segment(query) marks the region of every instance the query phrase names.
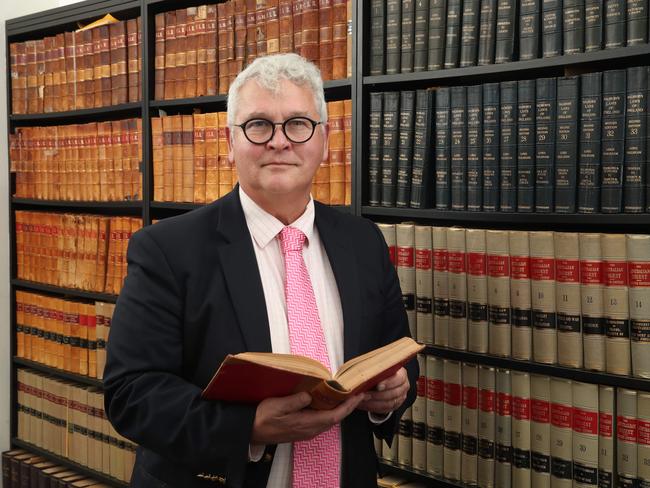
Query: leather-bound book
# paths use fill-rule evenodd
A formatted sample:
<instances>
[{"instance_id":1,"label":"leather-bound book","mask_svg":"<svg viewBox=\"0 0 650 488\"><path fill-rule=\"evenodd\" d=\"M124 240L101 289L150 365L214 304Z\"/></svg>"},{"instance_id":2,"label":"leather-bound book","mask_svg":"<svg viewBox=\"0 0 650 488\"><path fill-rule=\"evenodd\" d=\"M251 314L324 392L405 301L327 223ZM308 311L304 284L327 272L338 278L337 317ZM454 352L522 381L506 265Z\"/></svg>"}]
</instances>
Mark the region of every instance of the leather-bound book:
<instances>
[{"instance_id":1,"label":"leather-bound book","mask_svg":"<svg viewBox=\"0 0 650 488\"><path fill-rule=\"evenodd\" d=\"M162 147L163 160L162 165L162 176L161 180L162 190L162 196L159 201L173 201L173 188L172 184L173 178L173 165L172 142L172 120L171 116L165 116L158 119L161 120L163 142ZM152 127L152 138L153 136L153 125Z\"/></svg>"},{"instance_id":2,"label":"leather-bound book","mask_svg":"<svg viewBox=\"0 0 650 488\"><path fill-rule=\"evenodd\" d=\"M125 21L121 21L110 25L109 29L111 38L111 50L112 104L114 105L126 103L128 99L127 57Z\"/></svg>"},{"instance_id":3,"label":"leather-bound book","mask_svg":"<svg viewBox=\"0 0 650 488\"><path fill-rule=\"evenodd\" d=\"M256 0L246 0L246 52L245 61L246 65L250 64L255 58L257 53L256 26ZM293 36L293 30L291 30L290 35ZM289 7L291 14L291 3Z\"/></svg>"},{"instance_id":4,"label":"leather-bound book","mask_svg":"<svg viewBox=\"0 0 650 488\"><path fill-rule=\"evenodd\" d=\"M36 41L36 54L37 76L38 95L37 104L37 113L44 113L43 101L43 89L45 81L45 52L44 39L40 39Z\"/></svg>"},{"instance_id":5,"label":"leather-bound book","mask_svg":"<svg viewBox=\"0 0 650 488\"><path fill-rule=\"evenodd\" d=\"M625 117L625 142L623 176L623 212L628 213L639 213L644 212L646 205L646 194L648 180L643 168L647 160L648 151L646 147L647 134L648 66L636 66L627 68L627 81Z\"/></svg>"},{"instance_id":6,"label":"leather-bound book","mask_svg":"<svg viewBox=\"0 0 650 488\"><path fill-rule=\"evenodd\" d=\"M600 0L585 0L585 52L590 52L602 49L603 37L604 2Z\"/></svg>"},{"instance_id":7,"label":"leather-bound book","mask_svg":"<svg viewBox=\"0 0 650 488\"><path fill-rule=\"evenodd\" d=\"M585 0L565 0L563 6L563 11L562 15L563 21L563 54L572 54L584 52L585 40Z\"/></svg>"},{"instance_id":8,"label":"leather-bound book","mask_svg":"<svg viewBox=\"0 0 650 488\"><path fill-rule=\"evenodd\" d=\"M280 52L280 32L279 5L279 0L266 0L266 54L275 54Z\"/></svg>"},{"instance_id":9,"label":"leather-bound book","mask_svg":"<svg viewBox=\"0 0 650 488\"><path fill-rule=\"evenodd\" d=\"M188 98L193 98L197 96L197 89L198 51L200 34L197 28L199 22L198 15L198 7L188 7L186 11L187 15L186 30L186 59L185 74L184 78L185 82L185 96Z\"/></svg>"},{"instance_id":10,"label":"leather-bound book","mask_svg":"<svg viewBox=\"0 0 650 488\"><path fill-rule=\"evenodd\" d=\"M206 59L206 91L205 95L216 95L218 91L218 55L217 16L217 5L207 5L206 10L206 27L205 31Z\"/></svg>"},{"instance_id":11,"label":"leather-bound book","mask_svg":"<svg viewBox=\"0 0 650 488\"><path fill-rule=\"evenodd\" d=\"M352 193L352 126L352 99L343 100L344 104L344 134L345 156L345 194L344 205L351 205Z\"/></svg>"},{"instance_id":12,"label":"leather-bound book","mask_svg":"<svg viewBox=\"0 0 650 488\"><path fill-rule=\"evenodd\" d=\"M519 0L520 4L519 31L519 60L528 60L538 58L540 54L540 48L541 28L540 24L541 12L541 0Z\"/></svg>"},{"instance_id":13,"label":"leather-bound book","mask_svg":"<svg viewBox=\"0 0 650 488\"><path fill-rule=\"evenodd\" d=\"M412 90L402 90L400 94L399 117L398 140L397 159L395 181L396 179L395 198L396 207L407 207L410 200L414 135L415 101L416 92Z\"/></svg>"},{"instance_id":14,"label":"leather-bound book","mask_svg":"<svg viewBox=\"0 0 650 488\"><path fill-rule=\"evenodd\" d=\"M332 79L343 79L347 77L347 5L346 0L332 0Z\"/></svg>"},{"instance_id":15,"label":"leather-bound book","mask_svg":"<svg viewBox=\"0 0 650 488\"><path fill-rule=\"evenodd\" d=\"M477 64L479 37L480 9L480 0L464 0L463 7L461 30L460 51L460 67L473 66Z\"/></svg>"},{"instance_id":16,"label":"leather-bound book","mask_svg":"<svg viewBox=\"0 0 650 488\"><path fill-rule=\"evenodd\" d=\"M193 137L194 155L194 182L193 203L205 203L206 199L206 165L205 142L206 131L205 124L205 114L193 114L193 121L194 133Z\"/></svg>"},{"instance_id":17,"label":"leather-bound book","mask_svg":"<svg viewBox=\"0 0 650 488\"><path fill-rule=\"evenodd\" d=\"M303 0L302 5L301 26L302 30L301 45L301 55L314 63L319 64L319 58L320 54L319 45L319 0Z\"/></svg>"},{"instance_id":18,"label":"leather-bound book","mask_svg":"<svg viewBox=\"0 0 650 488\"><path fill-rule=\"evenodd\" d=\"M93 83L94 107L101 107L103 102L102 97L102 54L101 50L102 44L101 32L98 26L92 30L93 48Z\"/></svg>"},{"instance_id":19,"label":"leather-bound book","mask_svg":"<svg viewBox=\"0 0 650 488\"><path fill-rule=\"evenodd\" d=\"M400 68L399 72L404 73L413 72L414 52L415 0L403 0L401 3L401 30L399 43L400 49Z\"/></svg>"},{"instance_id":20,"label":"leather-bound book","mask_svg":"<svg viewBox=\"0 0 650 488\"><path fill-rule=\"evenodd\" d=\"M211 202L215 200L219 197L219 141L218 136L219 126L218 113L205 113L205 146L206 168L206 202Z\"/></svg>"},{"instance_id":21,"label":"leather-bound book","mask_svg":"<svg viewBox=\"0 0 650 488\"><path fill-rule=\"evenodd\" d=\"M580 78L579 143L577 184L578 196L578 201L577 205L579 213L594 213L600 210L601 158L601 140L602 106L601 90L602 72L581 74Z\"/></svg>"},{"instance_id":22,"label":"leather-bound book","mask_svg":"<svg viewBox=\"0 0 650 488\"><path fill-rule=\"evenodd\" d=\"M556 174L555 181L555 212L575 213L577 206L577 171L579 127L580 95L580 78L576 76L557 78L557 113L555 155Z\"/></svg>"},{"instance_id":23,"label":"leather-bound book","mask_svg":"<svg viewBox=\"0 0 650 488\"><path fill-rule=\"evenodd\" d=\"M218 93L224 94L227 93L229 86L229 57L228 22L229 18L226 11L227 3L221 3L216 5L217 9L217 42L218 46L217 50L218 68Z\"/></svg>"},{"instance_id":24,"label":"leather-bound book","mask_svg":"<svg viewBox=\"0 0 650 488\"><path fill-rule=\"evenodd\" d=\"M284 53L288 53L293 52L294 37L293 30L292 0L279 0L278 5L279 33L279 52Z\"/></svg>"},{"instance_id":25,"label":"leather-bound book","mask_svg":"<svg viewBox=\"0 0 650 488\"><path fill-rule=\"evenodd\" d=\"M36 113L38 95L37 84L36 48L36 41L26 41L26 97L25 95L26 103L26 109L25 113Z\"/></svg>"},{"instance_id":26,"label":"leather-bound book","mask_svg":"<svg viewBox=\"0 0 650 488\"><path fill-rule=\"evenodd\" d=\"M65 37L63 33L56 35L54 49L54 61L53 86L54 106L56 111L64 111L67 109L63 104L66 100L64 96L66 88L65 52Z\"/></svg>"},{"instance_id":27,"label":"leather-bound book","mask_svg":"<svg viewBox=\"0 0 650 488\"><path fill-rule=\"evenodd\" d=\"M100 93L101 101L99 106L107 106L111 104L112 96L111 58L110 47L110 38L109 25L97 27L99 31L100 43L99 47L100 49L100 69L99 73L100 79ZM97 102L97 94L94 95Z\"/></svg>"},{"instance_id":28,"label":"leather-bound book","mask_svg":"<svg viewBox=\"0 0 650 488\"><path fill-rule=\"evenodd\" d=\"M235 75L241 71L245 65L246 59L246 37L247 33L246 18L246 4L245 0L235 0L234 5L234 31L234 47L235 51L234 64L235 73L231 71L231 75Z\"/></svg>"},{"instance_id":29,"label":"leather-bound book","mask_svg":"<svg viewBox=\"0 0 650 488\"><path fill-rule=\"evenodd\" d=\"M196 67L195 96L203 96L207 94L207 84L208 62L207 58L208 38L206 30L207 28L207 5L200 5L197 9L194 19L194 26L196 38Z\"/></svg>"},{"instance_id":30,"label":"leather-bound book","mask_svg":"<svg viewBox=\"0 0 650 488\"><path fill-rule=\"evenodd\" d=\"M74 63L76 76L75 77L74 104L74 109L92 108L85 106L85 95L86 91L85 78L84 46L83 31L75 31L74 35L75 51L75 59Z\"/></svg>"},{"instance_id":31,"label":"leather-bound book","mask_svg":"<svg viewBox=\"0 0 650 488\"><path fill-rule=\"evenodd\" d=\"M429 25L428 36L428 51L427 70L433 70L442 69L444 65L445 51L446 27L446 20L447 4L446 0L429 0L429 16L428 21Z\"/></svg>"},{"instance_id":32,"label":"leather-bound book","mask_svg":"<svg viewBox=\"0 0 650 488\"><path fill-rule=\"evenodd\" d=\"M218 122L219 126L218 133L218 160L219 182L219 197L224 196L233 189L233 168L228 157L228 142L226 134L227 120L227 112L218 112Z\"/></svg>"},{"instance_id":33,"label":"leather-bound book","mask_svg":"<svg viewBox=\"0 0 650 488\"><path fill-rule=\"evenodd\" d=\"M172 145L172 179L173 197L172 201L181 202L183 197L183 140L182 115L175 115L170 117L171 119Z\"/></svg>"},{"instance_id":34,"label":"leather-bound book","mask_svg":"<svg viewBox=\"0 0 650 488\"><path fill-rule=\"evenodd\" d=\"M302 22L303 0L293 0L292 3L293 27L293 36L294 52L301 53L302 45Z\"/></svg>"},{"instance_id":35,"label":"leather-bound book","mask_svg":"<svg viewBox=\"0 0 650 488\"><path fill-rule=\"evenodd\" d=\"M181 8L176 11L175 38L176 45L175 56L175 83L174 98L185 98L185 78L186 74L185 70L187 62L187 9Z\"/></svg>"},{"instance_id":36,"label":"leather-bound book","mask_svg":"<svg viewBox=\"0 0 650 488\"><path fill-rule=\"evenodd\" d=\"M561 174L556 173L556 126L558 117L557 112L558 101L557 96L557 81L555 77L541 78L536 80L535 146L534 155L534 175L533 179L534 195L534 208L536 212L550 213L554 208L553 202L554 186L557 185L556 190L562 187L563 193L570 191L565 182L571 181L569 172L564 169ZM575 158L572 163L575 167ZM572 188L576 188L574 183Z\"/></svg>"},{"instance_id":37,"label":"leather-bound book","mask_svg":"<svg viewBox=\"0 0 650 488\"><path fill-rule=\"evenodd\" d=\"M267 45L266 41L267 37L266 21L267 5L266 0L256 0L255 7L256 12L255 16L256 20L256 57L260 57L267 54Z\"/></svg>"},{"instance_id":38,"label":"leather-bound book","mask_svg":"<svg viewBox=\"0 0 650 488\"><path fill-rule=\"evenodd\" d=\"M181 202L192 202L194 194L194 155L193 138L194 134L193 119L192 115L181 115L182 133L182 191Z\"/></svg>"},{"instance_id":39,"label":"leather-bound book","mask_svg":"<svg viewBox=\"0 0 650 488\"><path fill-rule=\"evenodd\" d=\"M328 120L330 128L329 139L330 182L329 180L330 192L330 205L345 205L345 150L344 105L344 101L335 101L333 102L328 102L328 112L329 116Z\"/></svg>"},{"instance_id":40,"label":"leather-bound book","mask_svg":"<svg viewBox=\"0 0 650 488\"><path fill-rule=\"evenodd\" d=\"M176 59L177 44L176 41L176 11L170 11L165 13L165 57L164 80L164 99L173 99L175 95Z\"/></svg>"},{"instance_id":41,"label":"leather-bound book","mask_svg":"<svg viewBox=\"0 0 650 488\"><path fill-rule=\"evenodd\" d=\"M602 125L601 154L602 167L601 176L601 213L620 213L623 208L623 169L625 145L626 99L626 70L603 71L602 80Z\"/></svg>"},{"instance_id":42,"label":"leather-bound book","mask_svg":"<svg viewBox=\"0 0 650 488\"><path fill-rule=\"evenodd\" d=\"M138 44L138 27L136 19L128 19L126 22L126 32L127 38L126 42L127 46L127 70L128 102L137 102L139 99L139 79L140 73L138 67L138 55L139 51Z\"/></svg>"}]
</instances>

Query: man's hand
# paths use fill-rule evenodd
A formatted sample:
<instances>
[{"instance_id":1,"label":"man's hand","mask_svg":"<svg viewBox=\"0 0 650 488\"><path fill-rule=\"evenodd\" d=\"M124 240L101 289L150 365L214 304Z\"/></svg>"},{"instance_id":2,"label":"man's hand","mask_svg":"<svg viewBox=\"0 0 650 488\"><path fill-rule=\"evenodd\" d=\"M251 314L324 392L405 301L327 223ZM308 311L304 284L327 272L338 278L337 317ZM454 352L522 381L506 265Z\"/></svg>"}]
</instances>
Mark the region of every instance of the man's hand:
<instances>
[{"instance_id":1,"label":"man's hand","mask_svg":"<svg viewBox=\"0 0 650 488\"><path fill-rule=\"evenodd\" d=\"M315 410L307 408L311 401L311 397L306 391L286 397L265 399L258 405L253 425L251 444L264 445L291 442L310 439L327 430L332 426L339 423L353 411L365 395L352 396L333 410Z\"/></svg>"},{"instance_id":2,"label":"man's hand","mask_svg":"<svg viewBox=\"0 0 650 488\"><path fill-rule=\"evenodd\" d=\"M406 399L410 385L406 369L402 367L392 376L381 382L372 390L365 393L365 399L357 407L358 409L365 410L374 414L385 415L398 409Z\"/></svg>"}]
</instances>

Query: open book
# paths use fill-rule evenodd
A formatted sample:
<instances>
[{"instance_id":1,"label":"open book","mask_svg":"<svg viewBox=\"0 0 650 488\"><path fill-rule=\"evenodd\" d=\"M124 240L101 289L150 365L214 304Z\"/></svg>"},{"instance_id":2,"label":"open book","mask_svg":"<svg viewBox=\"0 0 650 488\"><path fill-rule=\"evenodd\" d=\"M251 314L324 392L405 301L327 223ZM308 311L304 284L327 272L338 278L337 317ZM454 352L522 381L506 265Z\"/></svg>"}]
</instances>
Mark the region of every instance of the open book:
<instances>
[{"instance_id":1,"label":"open book","mask_svg":"<svg viewBox=\"0 0 650 488\"><path fill-rule=\"evenodd\" d=\"M344 363L336 374L332 376L326 367L318 361L302 356L287 354L248 352L227 356L201 395L204 399L248 403L257 403L269 397L281 397L302 391L308 391L312 396L311 407L317 409L331 409L344 401L349 396L370 390L383 380L391 376L425 347L407 336L394 342L354 358Z\"/></svg>"}]
</instances>

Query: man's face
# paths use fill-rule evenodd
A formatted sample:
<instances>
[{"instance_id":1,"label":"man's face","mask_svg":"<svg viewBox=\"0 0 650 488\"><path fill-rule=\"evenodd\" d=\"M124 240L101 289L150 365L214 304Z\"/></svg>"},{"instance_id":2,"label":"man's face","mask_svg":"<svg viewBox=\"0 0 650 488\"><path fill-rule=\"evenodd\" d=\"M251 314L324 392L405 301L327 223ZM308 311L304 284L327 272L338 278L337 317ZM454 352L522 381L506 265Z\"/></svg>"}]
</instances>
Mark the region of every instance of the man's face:
<instances>
[{"instance_id":1,"label":"man's face","mask_svg":"<svg viewBox=\"0 0 650 488\"><path fill-rule=\"evenodd\" d=\"M229 127L229 160L236 165L240 184L246 193L255 200L273 201L274 197L292 197L301 203L308 197L312 179L321 162L327 157L327 127L318 124L311 139L304 143L294 143L289 141L278 124L272 139L264 144L253 144L245 137L242 127ZM286 80L280 81L280 90L277 96L262 88L253 79L243 85L239 94L239 105L234 124L241 124L253 118L263 118L273 122L282 122L291 117L301 116L320 121L314 102L313 96L309 88L296 85Z\"/></svg>"}]
</instances>

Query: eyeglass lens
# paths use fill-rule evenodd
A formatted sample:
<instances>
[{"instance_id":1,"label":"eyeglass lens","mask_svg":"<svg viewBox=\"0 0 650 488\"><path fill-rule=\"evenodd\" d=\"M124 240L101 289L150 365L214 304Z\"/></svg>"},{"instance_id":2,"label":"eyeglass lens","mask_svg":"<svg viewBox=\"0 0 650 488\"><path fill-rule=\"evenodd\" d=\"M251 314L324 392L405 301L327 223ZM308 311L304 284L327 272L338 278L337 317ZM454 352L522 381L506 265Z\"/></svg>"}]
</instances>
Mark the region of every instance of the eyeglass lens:
<instances>
[{"instance_id":1,"label":"eyeglass lens","mask_svg":"<svg viewBox=\"0 0 650 488\"><path fill-rule=\"evenodd\" d=\"M294 117L287 120L281 124L282 130L287 138L291 141L297 143L305 142L312 137L315 127L314 122L307 118L301 117ZM274 134L275 126L280 124L275 124L268 120L264 119L253 119L246 122L243 128L248 139L255 143L265 143L272 139Z\"/></svg>"}]
</instances>

